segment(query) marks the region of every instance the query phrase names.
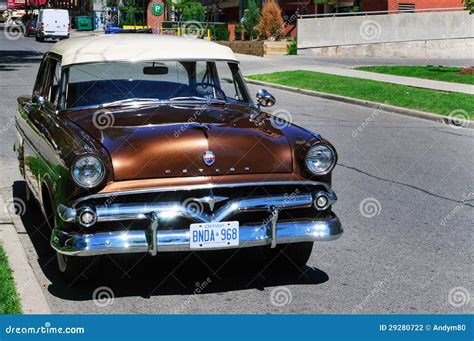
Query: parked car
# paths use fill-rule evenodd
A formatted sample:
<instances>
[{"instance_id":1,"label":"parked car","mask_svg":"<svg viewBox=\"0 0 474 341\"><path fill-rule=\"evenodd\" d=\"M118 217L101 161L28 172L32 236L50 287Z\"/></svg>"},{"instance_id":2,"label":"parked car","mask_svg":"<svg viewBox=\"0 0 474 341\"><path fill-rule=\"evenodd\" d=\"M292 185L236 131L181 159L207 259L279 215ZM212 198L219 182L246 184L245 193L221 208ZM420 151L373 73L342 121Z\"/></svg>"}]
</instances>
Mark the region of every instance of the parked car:
<instances>
[{"instance_id":1,"label":"parked car","mask_svg":"<svg viewBox=\"0 0 474 341\"><path fill-rule=\"evenodd\" d=\"M35 36L37 41L43 41L48 38L57 39L64 39L69 37L70 25L70 20L68 10L60 9L41 9L38 15L36 29L36 34Z\"/></svg>"},{"instance_id":2,"label":"parked car","mask_svg":"<svg viewBox=\"0 0 474 341\"><path fill-rule=\"evenodd\" d=\"M37 199L52 231L50 244L57 252L59 270L67 276L75 276L92 264L91 257L106 254L150 253L213 250L260 247L269 260L282 255L298 266L303 266L310 256L314 242L337 239L343 232L340 221L331 209L337 197L331 187L332 171L338 159L334 146L319 135L262 111L275 103L275 98L264 89L257 92L256 103L252 100L235 56L228 47L198 39L137 34L92 36L68 39L54 44L43 58L32 95L18 98L16 149L20 168L27 185L27 197Z\"/></svg>"},{"instance_id":3,"label":"parked car","mask_svg":"<svg viewBox=\"0 0 474 341\"><path fill-rule=\"evenodd\" d=\"M25 25L25 36L27 37L36 35L36 26L37 22L36 18L35 18L27 21Z\"/></svg>"}]
</instances>

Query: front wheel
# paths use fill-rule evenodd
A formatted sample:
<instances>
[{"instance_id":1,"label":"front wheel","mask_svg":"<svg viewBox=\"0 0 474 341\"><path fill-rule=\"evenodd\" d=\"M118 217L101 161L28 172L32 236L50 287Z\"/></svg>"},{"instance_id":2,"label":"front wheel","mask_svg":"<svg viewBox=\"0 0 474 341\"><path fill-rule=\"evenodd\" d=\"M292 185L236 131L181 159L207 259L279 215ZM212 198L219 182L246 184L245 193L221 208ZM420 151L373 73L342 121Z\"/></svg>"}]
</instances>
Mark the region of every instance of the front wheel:
<instances>
[{"instance_id":1,"label":"front wheel","mask_svg":"<svg viewBox=\"0 0 474 341\"><path fill-rule=\"evenodd\" d=\"M98 268L99 259L92 257L69 256L61 253L57 252L57 257L58 269L61 274L66 281L70 282L74 282L82 278L88 279L92 279L96 277L98 273L99 267Z\"/></svg>"},{"instance_id":2,"label":"front wheel","mask_svg":"<svg viewBox=\"0 0 474 341\"><path fill-rule=\"evenodd\" d=\"M275 261L279 264L282 264L291 268L293 266L299 268L303 268L309 260L312 250L313 246L313 242L298 242L300 243L283 244L277 245L276 248L270 249L272 248L265 249L265 255L268 261L272 263Z\"/></svg>"}]
</instances>

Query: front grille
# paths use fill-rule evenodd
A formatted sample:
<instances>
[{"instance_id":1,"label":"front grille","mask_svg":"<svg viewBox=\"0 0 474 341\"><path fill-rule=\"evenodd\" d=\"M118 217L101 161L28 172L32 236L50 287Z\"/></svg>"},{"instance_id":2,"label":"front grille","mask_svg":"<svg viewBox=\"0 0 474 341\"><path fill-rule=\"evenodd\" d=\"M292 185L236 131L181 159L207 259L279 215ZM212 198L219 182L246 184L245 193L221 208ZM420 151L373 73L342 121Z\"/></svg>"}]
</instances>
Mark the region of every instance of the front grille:
<instances>
[{"instance_id":1,"label":"front grille","mask_svg":"<svg viewBox=\"0 0 474 341\"><path fill-rule=\"evenodd\" d=\"M240 225L259 225L270 224L272 212L278 211L278 221L295 221L301 219L314 219L327 214L331 209L317 210L312 206L316 193L322 192L333 193L324 183L303 183L244 185L224 187L199 188L172 190L162 192L152 189L138 193L132 192L121 192L113 193L107 196L102 195L79 199L79 204L70 209L64 207L67 217L63 218L66 222L75 224L84 205L96 212L97 219L95 224L86 229L91 232L145 230L149 227L151 212L157 213L159 220L159 230L166 230L187 229L191 223L230 221L239 221ZM331 200L336 201L335 194Z\"/></svg>"},{"instance_id":2,"label":"front grille","mask_svg":"<svg viewBox=\"0 0 474 341\"><path fill-rule=\"evenodd\" d=\"M193 201L190 199L211 196L221 196L230 198L228 200L257 197L263 197L275 195L286 195L289 197L293 195L318 191L327 189L323 185L317 186L291 185L281 185L269 186L262 185L258 186L247 186L228 188L220 188L172 191L168 192L160 192L136 193L126 193L118 195L113 193L106 197L94 198L85 201L81 201L77 207L88 205L93 205L106 207L112 204L123 203L149 203L172 202L179 202L183 203ZM225 201L215 204L215 210L225 205L228 201ZM207 210L207 206L203 209Z\"/></svg>"}]
</instances>

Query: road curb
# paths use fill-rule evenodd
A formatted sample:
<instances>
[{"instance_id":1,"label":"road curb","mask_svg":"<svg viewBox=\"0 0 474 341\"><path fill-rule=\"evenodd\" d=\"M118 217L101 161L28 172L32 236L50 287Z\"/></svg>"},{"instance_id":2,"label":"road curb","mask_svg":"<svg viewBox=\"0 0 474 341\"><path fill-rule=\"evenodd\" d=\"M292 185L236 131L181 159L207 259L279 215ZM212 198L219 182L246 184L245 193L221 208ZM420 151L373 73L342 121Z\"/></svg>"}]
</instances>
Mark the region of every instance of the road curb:
<instances>
[{"instance_id":1,"label":"road curb","mask_svg":"<svg viewBox=\"0 0 474 341\"><path fill-rule=\"evenodd\" d=\"M12 272L16 289L21 303L23 314L51 314L51 311L39 282L28 260L28 257L19 236L16 227L20 223L18 215L11 215L7 209L3 212L0 212L0 217L6 218L1 220L0 225L0 240L8 258L8 262ZM11 191L4 188L0 190L0 197L4 200L11 197ZM8 217L10 221L7 222Z\"/></svg>"},{"instance_id":2,"label":"road curb","mask_svg":"<svg viewBox=\"0 0 474 341\"><path fill-rule=\"evenodd\" d=\"M277 84L261 81L254 80L244 77L247 83L255 85L260 85L281 90L307 95L340 102L362 106L374 109L381 110L417 118L433 121L451 126L457 128L461 128L459 127L474 129L474 121L471 120L463 121L461 126L455 118L432 113L385 104L377 102L362 100L344 96L337 95L293 87Z\"/></svg>"}]
</instances>

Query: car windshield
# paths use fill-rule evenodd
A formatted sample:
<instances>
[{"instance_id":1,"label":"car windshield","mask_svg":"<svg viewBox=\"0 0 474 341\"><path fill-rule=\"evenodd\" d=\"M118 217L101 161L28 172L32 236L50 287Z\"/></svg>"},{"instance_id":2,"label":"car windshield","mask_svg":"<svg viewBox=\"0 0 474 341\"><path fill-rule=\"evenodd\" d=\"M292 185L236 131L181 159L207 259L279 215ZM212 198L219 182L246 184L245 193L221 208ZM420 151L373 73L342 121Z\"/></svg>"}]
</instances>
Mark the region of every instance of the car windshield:
<instances>
[{"instance_id":1,"label":"car windshield","mask_svg":"<svg viewBox=\"0 0 474 341\"><path fill-rule=\"evenodd\" d=\"M246 86L236 62L214 61L157 61L155 62L115 62L83 64L70 66L65 71L66 82L64 108L100 105L104 106L137 101L209 101L216 100L248 104L250 100Z\"/></svg>"}]
</instances>

